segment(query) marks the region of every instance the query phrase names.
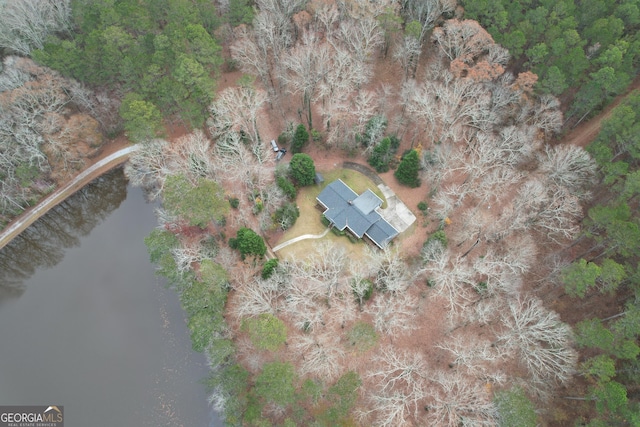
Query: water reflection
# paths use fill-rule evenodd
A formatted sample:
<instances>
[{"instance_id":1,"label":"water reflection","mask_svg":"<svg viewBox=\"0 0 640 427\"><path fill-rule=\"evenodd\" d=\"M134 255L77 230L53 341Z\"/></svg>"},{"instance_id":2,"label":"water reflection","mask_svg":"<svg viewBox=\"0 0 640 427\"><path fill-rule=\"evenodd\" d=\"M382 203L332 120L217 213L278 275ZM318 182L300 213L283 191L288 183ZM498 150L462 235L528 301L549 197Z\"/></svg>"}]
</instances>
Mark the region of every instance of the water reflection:
<instances>
[{"instance_id":1,"label":"water reflection","mask_svg":"<svg viewBox=\"0 0 640 427\"><path fill-rule=\"evenodd\" d=\"M25 291L24 282L40 268L50 268L62 261L66 249L80 245L80 237L87 235L110 214L118 208L127 195L126 178L119 168L100 177L54 208L15 238L12 242L0 250L0 304L8 298L17 298Z\"/></svg>"},{"instance_id":2,"label":"water reflection","mask_svg":"<svg viewBox=\"0 0 640 427\"><path fill-rule=\"evenodd\" d=\"M192 351L184 313L176 294L155 276L143 239L156 225L153 205L146 204L141 190L128 187L120 171L94 183L47 216L12 245L2 250L2 288L6 295L21 296L0 306L0 356L0 404L40 404L44 402L56 402L65 406L65 420L71 426L201 427L222 425L221 421L209 412L205 388L200 382L208 373L205 357ZM27 288L21 288L22 277Z\"/></svg>"}]
</instances>

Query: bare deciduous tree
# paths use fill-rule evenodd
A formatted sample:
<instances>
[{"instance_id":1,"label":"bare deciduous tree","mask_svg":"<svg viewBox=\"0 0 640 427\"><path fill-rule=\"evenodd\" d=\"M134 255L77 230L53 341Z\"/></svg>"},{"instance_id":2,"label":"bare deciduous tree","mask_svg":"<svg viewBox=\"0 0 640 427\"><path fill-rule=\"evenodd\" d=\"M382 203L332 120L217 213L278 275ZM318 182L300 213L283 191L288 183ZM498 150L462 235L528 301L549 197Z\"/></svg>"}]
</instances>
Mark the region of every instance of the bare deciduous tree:
<instances>
[{"instance_id":1,"label":"bare deciduous tree","mask_svg":"<svg viewBox=\"0 0 640 427\"><path fill-rule=\"evenodd\" d=\"M571 328L561 321L557 313L544 308L540 300L529 298L509 300L508 310L502 313L501 320L504 329L498 333L498 340L496 345L504 346L508 351L514 351L520 362L527 369L534 381L547 384L551 381L557 381L563 383L569 380L574 372L578 354L572 349L573 339Z\"/></svg>"},{"instance_id":2,"label":"bare deciduous tree","mask_svg":"<svg viewBox=\"0 0 640 427\"><path fill-rule=\"evenodd\" d=\"M473 335L469 336L467 335L457 334L453 338L449 337L441 343L436 345L436 347L450 352L454 358L450 363L450 367L455 367L462 372L470 375L476 379L486 373L498 368L494 365L501 361L505 355L500 353L500 349L493 346L489 340L480 338Z\"/></svg>"},{"instance_id":3,"label":"bare deciduous tree","mask_svg":"<svg viewBox=\"0 0 640 427\"><path fill-rule=\"evenodd\" d=\"M458 255L453 261L449 251L446 251L425 266L425 271L429 280L433 283L433 288L436 294L443 297L449 307L451 315L455 315L469 303L475 300L477 297L472 290L477 284L474 273L471 267Z\"/></svg>"},{"instance_id":4,"label":"bare deciduous tree","mask_svg":"<svg viewBox=\"0 0 640 427\"><path fill-rule=\"evenodd\" d=\"M569 145L560 145L552 147L546 146L544 152L540 157L540 169L545 175L554 185L564 187L570 190L572 194L577 195L581 198L586 198L589 194L589 187L593 185L596 171L596 166L595 162L585 150L580 147Z\"/></svg>"},{"instance_id":5,"label":"bare deciduous tree","mask_svg":"<svg viewBox=\"0 0 640 427\"><path fill-rule=\"evenodd\" d=\"M306 117L307 123L309 128L313 128L312 118L311 101L315 96L320 83L327 71L330 63L330 52L326 43L318 43L317 35L310 32L304 32L302 39L302 43L290 51L287 55L283 57L283 64L290 72L285 76L283 76L289 87L289 91L294 94L300 94L302 98L302 110Z\"/></svg>"},{"instance_id":6,"label":"bare deciduous tree","mask_svg":"<svg viewBox=\"0 0 640 427\"><path fill-rule=\"evenodd\" d=\"M300 359L302 359L301 370L302 375L310 374L316 377L325 379L331 381L335 379L340 375L343 368L343 360L345 353L339 341L339 335L330 330L319 334L306 334L298 335L292 345L293 350L298 353Z\"/></svg>"},{"instance_id":7,"label":"bare deciduous tree","mask_svg":"<svg viewBox=\"0 0 640 427\"><path fill-rule=\"evenodd\" d=\"M535 228L546 232L549 237L554 241L571 238L579 231L579 227L576 223L582 212L578 198L565 188L547 185L539 180L533 179L524 183L514 200L512 209L505 210L505 221L511 229L527 230Z\"/></svg>"},{"instance_id":8,"label":"bare deciduous tree","mask_svg":"<svg viewBox=\"0 0 640 427\"><path fill-rule=\"evenodd\" d=\"M270 74L269 60L268 53L255 39L253 34L249 32L246 28L242 27L230 47L232 58L239 63L241 69L245 72L259 77L264 85L273 89L274 84Z\"/></svg>"},{"instance_id":9,"label":"bare deciduous tree","mask_svg":"<svg viewBox=\"0 0 640 427\"><path fill-rule=\"evenodd\" d=\"M71 83L54 72L38 66L27 58L8 57L4 61L4 68L0 76L0 81L5 90L0 92L0 168L3 172L3 178L0 184L0 213L18 213L26 204L27 199L37 194L30 185L23 186L24 179L18 178L18 172L28 170L40 172L53 172L60 176L65 176L64 166L74 167L82 162L83 155L76 147L87 142L75 138L83 126L88 124L89 117L77 117L66 107L71 101L69 88ZM60 162L61 167L54 169L50 166ZM47 154L55 155L48 159Z\"/></svg>"},{"instance_id":10,"label":"bare deciduous tree","mask_svg":"<svg viewBox=\"0 0 640 427\"><path fill-rule=\"evenodd\" d=\"M70 29L71 5L69 0L12 0L0 2L0 14L2 18L0 22L0 47L9 49L19 54L28 56L32 49L41 49L44 45L47 36L56 32L63 32Z\"/></svg>"},{"instance_id":11,"label":"bare deciduous tree","mask_svg":"<svg viewBox=\"0 0 640 427\"><path fill-rule=\"evenodd\" d=\"M403 37L402 42L395 47L393 55L393 58L401 64L405 74L405 79L410 77L415 78L415 73L422 48L419 40L411 35Z\"/></svg>"},{"instance_id":12,"label":"bare deciduous tree","mask_svg":"<svg viewBox=\"0 0 640 427\"><path fill-rule=\"evenodd\" d=\"M428 420L430 425L456 427L461 425L486 426L495 426L497 417L497 410L491 399L491 394L480 382L471 380L459 373L452 373L438 372L434 377L437 392L432 395L433 399L429 404Z\"/></svg>"},{"instance_id":13,"label":"bare deciduous tree","mask_svg":"<svg viewBox=\"0 0 640 427\"><path fill-rule=\"evenodd\" d=\"M346 289L346 284L344 272L346 268L345 250L341 247L337 248L327 243L320 245L315 253L310 255L305 261L293 263L291 273L299 281L310 283L317 282L325 289L324 296L327 300L327 304L331 304L332 299L335 294L344 292Z\"/></svg>"},{"instance_id":14,"label":"bare deciduous tree","mask_svg":"<svg viewBox=\"0 0 640 427\"><path fill-rule=\"evenodd\" d=\"M412 421L417 419L422 409L419 403L427 396L426 383L426 364L421 354L404 351L398 351L391 347L384 347L380 354L374 357L375 367L367 376L375 381L377 387L368 397L372 409L359 413L362 419L372 414L374 415L374 425L385 426L395 426L414 425Z\"/></svg>"},{"instance_id":15,"label":"bare deciduous tree","mask_svg":"<svg viewBox=\"0 0 640 427\"><path fill-rule=\"evenodd\" d=\"M321 3L319 8L316 11L314 18L318 24L318 30L324 32L327 39L333 39L333 32L336 26L339 21L339 14L338 9L334 3L330 5L326 3Z\"/></svg>"},{"instance_id":16,"label":"bare deciduous tree","mask_svg":"<svg viewBox=\"0 0 640 427\"><path fill-rule=\"evenodd\" d=\"M435 28L432 36L444 54L452 61L459 59L469 62L480 55L486 52L488 46L494 44L493 40L489 34L482 28L478 22L471 20L466 20L460 21L455 19L445 21L442 27Z\"/></svg>"},{"instance_id":17,"label":"bare deciduous tree","mask_svg":"<svg viewBox=\"0 0 640 427\"><path fill-rule=\"evenodd\" d=\"M205 257L201 249L202 249L199 241L193 239L182 241L178 247L172 249L171 253L175 261L177 269L179 273L185 273L191 269L193 263L202 261Z\"/></svg>"},{"instance_id":18,"label":"bare deciduous tree","mask_svg":"<svg viewBox=\"0 0 640 427\"><path fill-rule=\"evenodd\" d=\"M259 112L267 100L267 94L261 90L248 87L229 87L218 93L216 99L209 108L211 115L209 122L209 129L212 135L220 136L229 132L243 132L250 140L253 145L261 144L257 121ZM259 152L255 154L260 162L263 157L263 153Z\"/></svg>"},{"instance_id":19,"label":"bare deciduous tree","mask_svg":"<svg viewBox=\"0 0 640 427\"><path fill-rule=\"evenodd\" d=\"M475 260L473 266L479 276L479 281L486 283L486 289L489 293L498 292L503 292L510 295L517 296L520 290L521 280L522 275L528 271L532 262L535 260L536 251L536 247L531 237L527 235L515 237L513 244L508 246L501 251L491 248L489 248L485 254Z\"/></svg>"},{"instance_id":20,"label":"bare deciduous tree","mask_svg":"<svg viewBox=\"0 0 640 427\"><path fill-rule=\"evenodd\" d=\"M454 11L457 5L456 0L401 0L401 7L404 15L407 16L408 20L413 20L419 22L421 25L420 41L423 41L424 35L432 29L438 19L445 13L450 13Z\"/></svg>"},{"instance_id":21,"label":"bare deciduous tree","mask_svg":"<svg viewBox=\"0 0 640 427\"><path fill-rule=\"evenodd\" d=\"M391 336L405 334L417 328L415 322L415 318L417 314L418 303L416 299L405 292L396 295L382 294L376 295L373 301L367 305L365 312L372 316L375 329L380 333Z\"/></svg>"},{"instance_id":22,"label":"bare deciduous tree","mask_svg":"<svg viewBox=\"0 0 640 427\"><path fill-rule=\"evenodd\" d=\"M436 141L445 142L459 140L472 121L483 115L483 111L490 109L491 98L488 94L486 88L470 79L457 79L447 70L438 69L438 75L425 81L424 85L410 92L410 98L407 104L407 111L417 120L423 121L427 126L428 135Z\"/></svg>"},{"instance_id":23,"label":"bare deciduous tree","mask_svg":"<svg viewBox=\"0 0 640 427\"><path fill-rule=\"evenodd\" d=\"M555 133L559 131L562 125L563 121L562 113L560 109L560 103L558 99L550 95L542 95L538 100L533 110L531 121L530 119L532 125L546 133Z\"/></svg>"},{"instance_id":24,"label":"bare deciduous tree","mask_svg":"<svg viewBox=\"0 0 640 427\"><path fill-rule=\"evenodd\" d=\"M368 249L367 254L369 266L375 273L375 278L374 282L377 288L386 292L396 294L405 292L413 283L416 278L416 273L410 269L402 258L398 249L386 248L382 250Z\"/></svg>"},{"instance_id":25,"label":"bare deciduous tree","mask_svg":"<svg viewBox=\"0 0 640 427\"><path fill-rule=\"evenodd\" d=\"M376 20L372 18L363 18L365 19L343 21L340 26L340 38L357 61L364 63L370 62L373 58L374 52L381 46L384 41L383 35Z\"/></svg>"},{"instance_id":26,"label":"bare deciduous tree","mask_svg":"<svg viewBox=\"0 0 640 427\"><path fill-rule=\"evenodd\" d=\"M140 148L133 153L125 165L125 172L132 185L143 188L150 200L154 200L160 196L166 177L171 174L170 163L167 153L168 142L163 140L149 140L140 144Z\"/></svg>"},{"instance_id":27,"label":"bare deciduous tree","mask_svg":"<svg viewBox=\"0 0 640 427\"><path fill-rule=\"evenodd\" d=\"M256 316L265 313L276 314L280 305L279 299L283 295L286 278L281 277L278 272L268 279L264 280L258 278L247 281L237 288L237 292L232 307L235 317L239 319Z\"/></svg>"}]
</instances>

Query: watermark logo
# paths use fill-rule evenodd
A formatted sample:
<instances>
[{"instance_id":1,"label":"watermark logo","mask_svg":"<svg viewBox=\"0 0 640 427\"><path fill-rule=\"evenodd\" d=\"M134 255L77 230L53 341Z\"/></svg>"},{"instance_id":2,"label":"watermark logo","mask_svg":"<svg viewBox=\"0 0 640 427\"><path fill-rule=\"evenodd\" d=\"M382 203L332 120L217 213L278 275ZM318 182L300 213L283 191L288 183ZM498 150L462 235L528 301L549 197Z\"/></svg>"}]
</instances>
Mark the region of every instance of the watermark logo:
<instances>
[{"instance_id":1,"label":"watermark logo","mask_svg":"<svg viewBox=\"0 0 640 427\"><path fill-rule=\"evenodd\" d=\"M0 427L64 427L64 411L63 406L59 405L41 406L0 406Z\"/></svg>"}]
</instances>

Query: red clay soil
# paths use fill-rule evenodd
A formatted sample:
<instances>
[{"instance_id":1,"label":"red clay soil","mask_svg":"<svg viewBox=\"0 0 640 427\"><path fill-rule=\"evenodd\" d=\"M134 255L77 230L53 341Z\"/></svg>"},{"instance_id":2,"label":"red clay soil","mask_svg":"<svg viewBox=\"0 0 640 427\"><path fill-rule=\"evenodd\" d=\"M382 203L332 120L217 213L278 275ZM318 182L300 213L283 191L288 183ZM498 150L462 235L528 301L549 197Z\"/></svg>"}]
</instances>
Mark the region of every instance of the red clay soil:
<instances>
[{"instance_id":1,"label":"red clay soil","mask_svg":"<svg viewBox=\"0 0 640 427\"><path fill-rule=\"evenodd\" d=\"M619 105L632 91L640 88L640 75L633 80L632 84L628 87L624 93L616 97L613 102L609 105L599 114L595 117L585 122L583 122L573 129L560 139L559 144L569 144L584 147L596 138L601 128L602 121L610 116L613 109Z\"/></svg>"}]
</instances>

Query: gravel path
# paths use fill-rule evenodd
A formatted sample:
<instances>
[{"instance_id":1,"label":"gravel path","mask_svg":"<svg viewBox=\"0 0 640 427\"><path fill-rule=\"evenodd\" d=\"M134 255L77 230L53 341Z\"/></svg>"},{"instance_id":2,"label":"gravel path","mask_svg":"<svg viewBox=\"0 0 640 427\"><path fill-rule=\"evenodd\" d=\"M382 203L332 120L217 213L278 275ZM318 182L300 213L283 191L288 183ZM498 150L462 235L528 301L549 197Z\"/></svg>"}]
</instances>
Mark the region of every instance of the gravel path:
<instances>
[{"instance_id":1,"label":"gravel path","mask_svg":"<svg viewBox=\"0 0 640 427\"><path fill-rule=\"evenodd\" d=\"M302 235L289 240L282 243L276 246L272 249L274 253L275 252L289 245L305 239L318 239L324 237L328 233L330 229L328 227L323 233L315 235L309 234Z\"/></svg>"},{"instance_id":2,"label":"gravel path","mask_svg":"<svg viewBox=\"0 0 640 427\"><path fill-rule=\"evenodd\" d=\"M80 173L72 180L62 187L59 188L37 204L36 206L26 211L21 215L12 221L8 226L4 228L0 234L0 249L7 245L8 243L30 225L47 212L96 178L128 160L130 154L140 147L136 145L129 146L109 155L98 161Z\"/></svg>"}]
</instances>

